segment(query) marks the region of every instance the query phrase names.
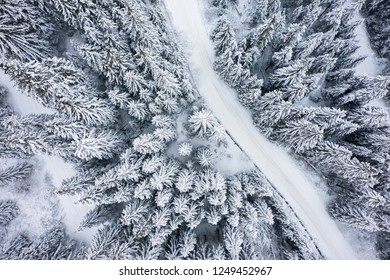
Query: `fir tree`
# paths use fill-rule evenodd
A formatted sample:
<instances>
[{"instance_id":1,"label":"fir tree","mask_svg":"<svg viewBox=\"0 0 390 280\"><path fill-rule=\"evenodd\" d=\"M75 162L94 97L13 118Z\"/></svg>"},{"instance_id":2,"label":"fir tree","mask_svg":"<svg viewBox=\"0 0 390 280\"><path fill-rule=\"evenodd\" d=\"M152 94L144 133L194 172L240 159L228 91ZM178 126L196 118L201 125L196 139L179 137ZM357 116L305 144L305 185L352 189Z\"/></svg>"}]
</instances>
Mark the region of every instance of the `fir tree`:
<instances>
[{"instance_id":1,"label":"fir tree","mask_svg":"<svg viewBox=\"0 0 390 280\"><path fill-rule=\"evenodd\" d=\"M55 40L55 30L53 24L48 21L48 17L39 9L30 1L12 1L6 0L1 2L0 13L0 57L7 58L12 58L25 61L44 58L45 57L52 53L52 44L51 40Z\"/></svg>"},{"instance_id":2,"label":"fir tree","mask_svg":"<svg viewBox=\"0 0 390 280\"><path fill-rule=\"evenodd\" d=\"M7 185L16 181L18 181L23 180L27 178L32 174L33 170L33 166L31 163L25 162L21 162L17 164L2 170L0 170L0 186L2 186Z\"/></svg>"},{"instance_id":3,"label":"fir tree","mask_svg":"<svg viewBox=\"0 0 390 280\"><path fill-rule=\"evenodd\" d=\"M9 201L11 200L7 201L1 201L0 204L0 226L6 227L4 226L6 226L19 215L20 211L20 210L17 204L13 201Z\"/></svg>"}]
</instances>

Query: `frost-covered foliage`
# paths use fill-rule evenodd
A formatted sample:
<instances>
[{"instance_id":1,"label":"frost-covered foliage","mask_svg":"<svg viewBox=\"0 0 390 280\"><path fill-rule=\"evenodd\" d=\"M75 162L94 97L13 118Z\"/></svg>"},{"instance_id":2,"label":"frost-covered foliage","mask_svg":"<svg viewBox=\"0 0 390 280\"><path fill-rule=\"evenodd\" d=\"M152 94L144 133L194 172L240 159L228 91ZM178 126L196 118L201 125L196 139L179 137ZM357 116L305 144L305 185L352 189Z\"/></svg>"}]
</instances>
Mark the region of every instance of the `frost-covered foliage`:
<instances>
[{"instance_id":1,"label":"frost-covered foliage","mask_svg":"<svg viewBox=\"0 0 390 280\"><path fill-rule=\"evenodd\" d=\"M214 168L216 146L222 148L228 137L227 132L209 109L190 105L195 99L195 92L183 52L167 22L159 1L114 0L110 1L74 0L4 1L0 6L0 67L12 80L19 90L55 112L51 114L17 115L9 109L1 90L0 127L0 152L3 157L18 159L41 154L60 156L73 164L76 174L62 182L56 193L60 195L75 195L78 203L93 205L77 230L100 227L89 248L85 248L66 235L63 225L55 226L38 238L22 232L0 247L0 259L289 259L321 259L322 255L293 212L259 171L231 176L223 175ZM215 68L229 85L237 89L239 101L252 110L255 124L271 139L278 141L304 158L325 175L339 198L330 208L332 215L356 228L381 232L389 232L388 206L388 142L390 138L387 109L370 106L372 101L388 95L389 78L385 76L372 77L356 76L353 69L363 58L353 56L357 48L353 37L357 24L351 21L356 10L342 5L342 0L312 1L247 1L251 7L243 11L240 1L217 1L210 1L221 12L211 36L215 43L216 58ZM33 173L32 166L26 160L0 169L0 187L25 180ZM18 216L18 205L11 201L0 202L0 227L9 227ZM232 11L246 20L230 21ZM182 126L190 132L188 139L182 136ZM60 34L60 46L56 46L56 32Z\"/></svg>"},{"instance_id":2,"label":"frost-covered foliage","mask_svg":"<svg viewBox=\"0 0 390 280\"><path fill-rule=\"evenodd\" d=\"M21 180L25 179L30 176L33 170L33 165L27 162L21 162L17 164L3 170L0 170L0 186L8 185L9 184L15 181Z\"/></svg>"},{"instance_id":3,"label":"frost-covered foliage","mask_svg":"<svg viewBox=\"0 0 390 280\"><path fill-rule=\"evenodd\" d=\"M0 7L0 59L4 59L15 58L21 60L30 60L39 59L45 57L53 52L51 47L55 38L55 28L50 19L44 16L42 18L42 11L35 5L34 1L12 0L2 0Z\"/></svg>"},{"instance_id":4,"label":"frost-covered foliage","mask_svg":"<svg viewBox=\"0 0 390 280\"><path fill-rule=\"evenodd\" d=\"M214 115L208 108L202 108L193 112L188 121L189 125L190 132L194 135L200 137L207 138L213 141L213 142L220 143L225 141L227 136L225 129L218 121Z\"/></svg>"},{"instance_id":5,"label":"frost-covered foliage","mask_svg":"<svg viewBox=\"0 0 390 280\"><path fill-rule=\"evenodd\" d=\"M2 227L6 226L17 216L18 216L20 211L18 206L17 205L14 201L0 201L0 228L2 225Z\"/></svg>"},{"instance_id":6,"label":"frost-covered foliage","mask_svg":"<svg viewBox=\"0 0 390 280\"><path fill-rule=\"evenodd\" d=\"M358 229L379 233L386 230L388 209L383 202L388 200L388 168L389 150L385 143L389 138L389 108L374 107L373 102L384 99L388 101L390 80L389 76L362 76L355 73L354 68L365 58L357 55L357 30L361 23L355 19L361 8L368 17L368 27L375 49L385 57L388 36L387 19L388 1L343 1L339 0L323 1L289 1L285 0L271 1L244 1L238 5L226 3L223 7L226 13L215 15L214 28L210 35L215 44L216 68L223 79L238 91L240 101L251 111L255 123L264 134L295 152L324 174L337 200L329 206L329 212L338 220ZM251 83L248 89L248 77L256 77L263 81L256 85ZM236 73L239 77L226 74L227 69L240 68ZM245 59L239 60L235 58L238 49ZM219 68L220 61L226 64ZM383 245L382 239L377 241Z\"/></svg>"},{"instance_id":7,"label":"frost-covered foliage","mask_svg":"<svg viewBox=\"0 0 390 280\"><path fill-rule=\"evenodd\" d=\"M282 258L285 251L304 259L321 258L316 250L308 251L306 246L314 246L310 237L295 225L296 221L288 223L284 218L278 218L269 204L281 203L278 196L260 173L241 174L227 180L219 173L210 169L199 172L184 169L180 171L172 169L179 167L171 165L169 172L165 171L142 180L127 191L135 194L126 198L126 206L123 211L119 223L110 224L100 229L87 253L87 257L91 259L241 259ZM287 228L297 233L289 238L295 245L291 246L286 243L279 247L274 243L278 237L275 228L283 229ZM99 212L92 210L91 217L99 217ZM294 214L288 213L289 217L294 220ZM161 189L156 182L165 186ZM147 180L151 184L144 184Z\"/></svg>"},{"instance_id":8,"label":"frost-covered foliage","mask_svg":"<svg viewBox=\"0 0 390 280\"><path fill-rule=\"evenodd\" d=\"M178 152L180 156L189 156L192 152L193 148L191 144L187 142L184 142L180 144L178 148Z\"/></svg>"},{"instance_id":9,"label":"frost-covered foliage","mask_svg":"<svg viewBox=\"0 0 390 280\"><path fill-rule=\"evenodd\" d=\"M64 260L84 259L84 252L85 248L81 246L78 242L70 238L66 233L63 225L55 225L35 240L23 233L18 235L8 243L4 244L0 247L0 260Z\"/></svg>"},{"instance_id":10,"label":"frost-covered foliage","mask_svg":"<svg viewBox=\"0 0 390 280\"><path fill-rule=\"evenodd\" d=\"M366 22L367 30L370 36L371 43L374 49L380 57L387 59L387 71L389 74L390 66L390 27L390 5L389 1L383 0L377 0L375 1L365 1L362 11L364 16L366 17Z\"/></svg>"}]
</instances>

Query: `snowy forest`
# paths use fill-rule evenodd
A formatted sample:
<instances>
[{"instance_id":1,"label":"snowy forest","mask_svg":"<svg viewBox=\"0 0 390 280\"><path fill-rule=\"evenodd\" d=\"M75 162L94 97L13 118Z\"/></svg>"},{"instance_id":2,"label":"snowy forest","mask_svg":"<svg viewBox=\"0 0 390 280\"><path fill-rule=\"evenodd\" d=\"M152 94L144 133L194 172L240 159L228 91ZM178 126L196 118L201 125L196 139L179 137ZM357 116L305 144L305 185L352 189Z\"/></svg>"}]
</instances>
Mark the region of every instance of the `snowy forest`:
<instances>
[{"instance_id":1,"label":"snowy forest","mask_svg":"<svg viewBox=\"0 0 390 280\"><path fill-rule=\"evenodd\" d=\"M390 259L390 0L7 0L0 1L0 260L84 260L213 259L221 260L356 259Z\"/></svg>"}]
</instances>

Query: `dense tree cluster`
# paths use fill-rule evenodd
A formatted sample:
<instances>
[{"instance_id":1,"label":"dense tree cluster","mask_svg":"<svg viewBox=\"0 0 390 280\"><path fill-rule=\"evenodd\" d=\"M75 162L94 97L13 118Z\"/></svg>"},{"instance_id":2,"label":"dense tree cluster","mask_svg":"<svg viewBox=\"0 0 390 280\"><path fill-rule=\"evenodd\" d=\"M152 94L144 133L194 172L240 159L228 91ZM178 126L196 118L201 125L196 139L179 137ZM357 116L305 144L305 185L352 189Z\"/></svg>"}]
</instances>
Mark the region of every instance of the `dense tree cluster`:
<instances>
[{"instance_id":1,"label":"dense tree cluster","mask_svg":"<svg viewBox=\"0 0 390 280\"><path fill-rule=\"evenodd\" d=\"M389 1L383 0L377 0L373 1L365 1L362 10L363 15L364 15L368 33L369 33L371 44L374 50L378 53L379 57L385 58L387 60L386 64L387 63L385 71L390 72L390 29L389 30L390 22L390 5Z\"/></svg>"},{"instance_id":2,"label":"dense tree cluster","mask_svg":"<svg viewBox=\"0 0 390 280\"><path fill-rule=\"evenodd\" d=\"M226 131L207 108L189 110L188 105L195 100L195 94L182 51L169 30L159 4L152 1L115 0L107 1L52 0L48 1L18 1L51 17L39 19L49 23L28 29L34 37L30 43L29 35L24 38L29 47L21 50L10 47L12 30L4 28L6 43L1 43L3 59L0 64L2 70L9 75L19 90L55 113L18 115L3 104L0 117L0 139L2 156L10 158L28 158L37 154L58 155L74 165L77 174L63 181L56 193L60 195L75 195L78 202L95 206L85 216L78 229L80 231L97 226L101 228L87 250L68 237L61 226L49 229L43 236L34 240L24 233L2 246L0 257L6 259L207 259L238 259L287 258L316 259L322 257L317 250L306 250L307 246L316 247L308 234L294 222L283 218L286 213L277 209L283 201L260 173L241 174L227 178L213 168L215 154L207 145L192 146L191 142L179 143L178 152L183 161L167 156L165 152L170 144L176 140L178 132L176 119L183 108L189 111L186 127L191 136L218 144L226 141ZM26 161L0 171L0 180L8 184L31 175L32 167ZM6 227L18 214L18 206L6 200L0 204L2 208L1 224ZM243 70L251 62L238 48L236 53L231 55L232 67L239 60ZM14 3L5 0L5 16L13 15ZM61 46L48 48L54 34L59 34ZM32 18L24 17L20 24L32 24L35 13L31 12ZM44 42L40 45L36 44L42 34ZM259 79L253 79L252 88L259 83ZM228 69L230 76L237 69ZM292 210L288 217L295 217Z\"/></svg>"},{"instance_id":3,"label":"dense tree cluster","mask_svg":"<svg viewBox=\"0 0 390 280\"><path fill-rule=\"evenodd\" d=\"M364 1L356 1L350 5L345 5L343 0L319 1L275 1L262 0L248 2L247 6L237 16L236 7L227 5L219 6L222 10L211 35L215 45L216 60L215 66L223 79L238 91L240 101L251 110L254 121L262 132L275 141L280 142L309 162L316 169L325 175L333 192L337 194L337 198L328 208L333 217L356 228L378 233L389 232L387 217L389 213L388 202L388 167L389 151L384 142L388 141L389 116L388 108L376 107L372 101L387 99L390 85L390 77L385 75L372 77L357 75L353 68L365 58L354 54L359 47L356 40L356 30L361 23L354 20L354 15L359 13ZM383 15L382 31L373 31L377 39L376 44L386 51L387 27L383 28L388 15ZM373 1L364 5L372 14L385 12L388 1ZM233 26L232 21L236 16L249 20L241 20L241 25ZM371 30L379 21L372 21ZM257 87L252 83L257 80ZM378 244L383 242L378 239Z\"/></svg>"},{"instance_id":4,"label":"dense tree cluster","mask_svg":"<svg viewBox=\"0 0 390 280\"><path fill-rule=\"evenodd\" d=\"M6 104L5 91L0 87L0 157L18 159L0 170L0 187L20 182L33 175L34 167L27 158L42 154L59 156L74 166L76 174L62 182L56 194L77 196L77 203L93 205L78 227L79 232L95 226L100 228L88 249L70 238L61 223L50 228L41 236L34 238L23 232L0 246L0 259L322 259L322 254L293 211L259 171L226 175L215 169L216 149L226 145L228 134L211 111L202 105L190 106L196 99L196 92L181 48L167 23L159 1L113 0L0 0L0 66L20 91L49 109L53 113L18 115ZM356 75L354 68L365 58L354 55L358 47L354 34L360 23L353 20L365 1L357 1L345 6L343 0L310 1L266 0L248 1L245 10L239 1L214 0L209 3L218 8L218 17L210 35L215 45L215 69L228 84L237 90L239 99L251 112L255 123L267 137L284 145L325 176L335 197L329 206L329 213L338 220L356 228L377 233L379 250L382 258L389 257L389 148L390 132L388 108L375 106L375 101L389 100L390 77L384 75L372 77ZM0 200L0 243L4 239L7 229L20 214L20 208L14 200ZM374 1L363 6L369 16L376 15L386 1ZM377 34L378 47L386 40L370 21L368 29ZM233 22L234 15L246 19ZM189 134L183 137L183 129Z\"/></svg>"}]
</instances>

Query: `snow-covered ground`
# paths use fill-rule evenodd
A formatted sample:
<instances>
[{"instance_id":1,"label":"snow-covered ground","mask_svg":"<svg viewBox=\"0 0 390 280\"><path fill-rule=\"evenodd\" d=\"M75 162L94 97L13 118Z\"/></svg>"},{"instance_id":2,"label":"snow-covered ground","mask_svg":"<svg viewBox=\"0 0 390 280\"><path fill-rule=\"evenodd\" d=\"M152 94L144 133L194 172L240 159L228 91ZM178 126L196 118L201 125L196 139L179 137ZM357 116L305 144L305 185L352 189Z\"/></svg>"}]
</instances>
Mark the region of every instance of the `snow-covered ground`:
<instances>
[{"instance_id":1,"label":"snow-covered ground","mask_svg":"<svg viewBox=\"0 0 390 280\"><path fill-rule=\"evenodd\" d=\"M50 114L54 113L54 111L44 106L33 99L19 92L10 79L11 78L0 69L0 86L3 86L7 88L9 93L8 102L17 114L23 115L45 113ZM64 212L65 212L64 221L70 234L81 241L88 243L96 231L96 229L87 230L82 232L76 232L76 231L84 216L91 207L74 203L75 197L70 197L62 196L58 197ZM58 188L63 180L72 176L75 172L70 164L67 163L59 157L42 155L34 157L42 163L42 168L41 173L48 173L55 188ZM34 216L38 219L44 219L45 214L37 210ZM35 205L38 201L31 201L31 205ZM37 195L36 197L31 197L31 199L40 199Z\"/></svg>"},{"instance_id":2,"label":"snow-covered ground","mask_svg":"<svg viewBox=\"0 0 390 280\"><path fill-rule=\"evenodd\" d=\"M359 49L355 52L356 57L363 56L367 57L363 61L356 66L355 70L358 75L375 76L381 74L381 65L380 61L371 46L369 37L367 31L365 27L364 20L360 12L357 12L354 16L353 21L360 21L362 22L355 31L356 38ZM374 99L367 105L371 106L375 106L385 108L387 107L383 99ZM353 0L348 0L344 5L352 5Z\"/></svg>"},{"instance_id":3,"label":"snow-covered ground","mask_svg":"<svg viewBox=\"0 0 390 280\"><path fill-rule=\"evenodd\" d=\"M10 241L21 233L28 233L29 236L36 238L43 234L49 227L55 225L61 217L61 212L58 206L58 202L53 195L54 188L48 179L44 170L43 165L39 160L31 160L28 162L34 165L34 170L31 177L24 180L17 180L9 184L1 186L0 201L12 200L16 203L20 210L19 214L7 227L7 236L5 241ZM17 159L8 159L0 158L0 165L2 170L17 164L21 160Z\"/></svg>"},{"instance_id":4,"label":"snow-covered ground","mask_svg":"<svg viewBox=\"0 0 390 280\"><path fill-rule=\"evenodd\" d=\"M357 41L359 48L356 53L357 56L367 56L361 63L357 65L355 69L357 74L362 75L375 76L379 74L380 72L378 63L378 59L375 53L371 47L370 42L367 31L364 24L364 19L359 12L354 15L353 21L363 21L358 27L355 32ZM345 5L351 5L351 0L348 0Z\"/></svg>"},{"instance_id":5,"label":"snow-covered ground","mask_svg":"<svg viewBox=\"0 0 390 280\"><path fill-rule=\"evenodd\" d=\"M308 231L316 241L319 248L327 259L355 259L355 254L341 233L336 224L327 213L325 203L315 190L315 186L308 177L288 155L283 149L271 143L262 136L253 124L249 112L239 103L235 91L228 87L217 75L213 69L214 53L212 44L209 38L203 16L204 6L202 1L198 0L185 1L181 0L164 0L165 4L171 15L175 28L185 36L189 47L191 48L189 62L191 72L196 74L195 79L199 92L203 97L211 110L234 139L281 194L294 210Z\"/></svg>"}]
</instances>

